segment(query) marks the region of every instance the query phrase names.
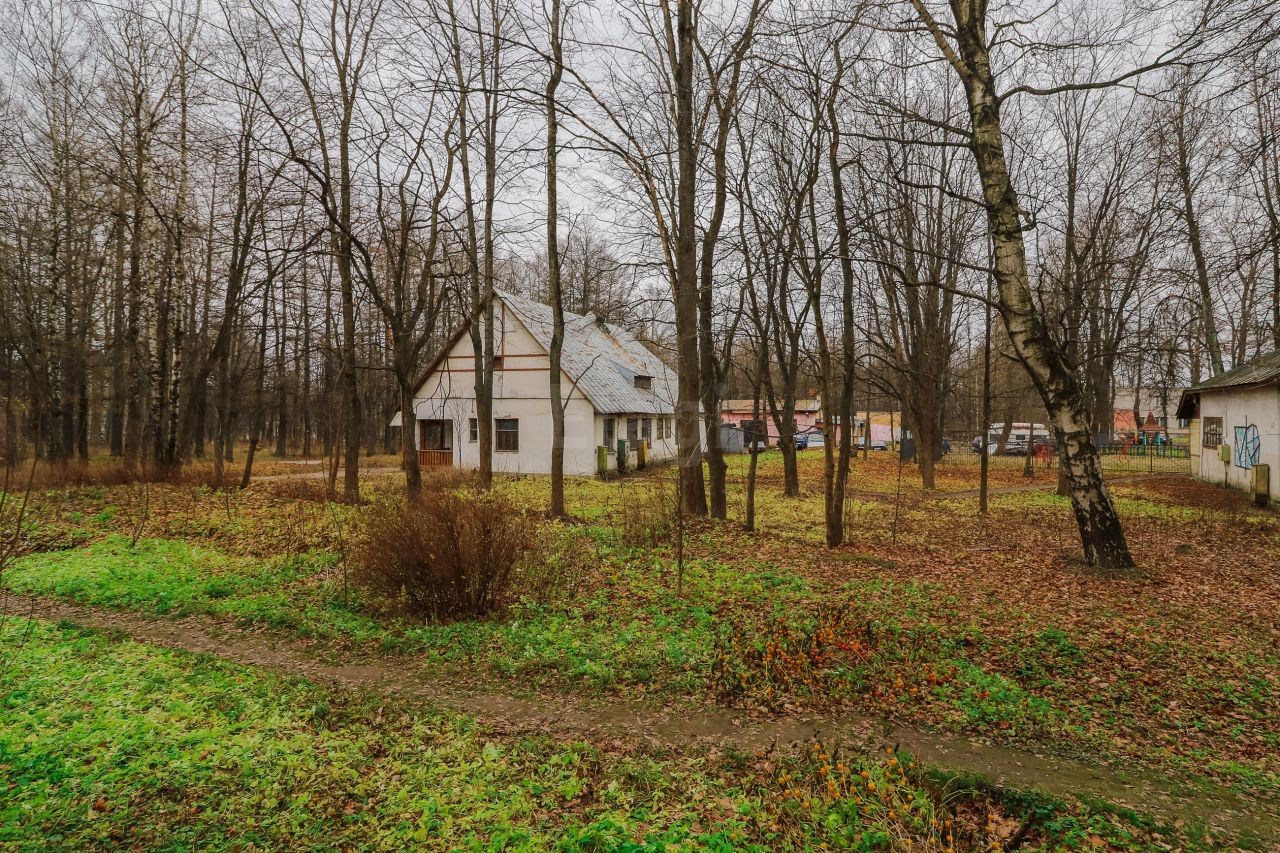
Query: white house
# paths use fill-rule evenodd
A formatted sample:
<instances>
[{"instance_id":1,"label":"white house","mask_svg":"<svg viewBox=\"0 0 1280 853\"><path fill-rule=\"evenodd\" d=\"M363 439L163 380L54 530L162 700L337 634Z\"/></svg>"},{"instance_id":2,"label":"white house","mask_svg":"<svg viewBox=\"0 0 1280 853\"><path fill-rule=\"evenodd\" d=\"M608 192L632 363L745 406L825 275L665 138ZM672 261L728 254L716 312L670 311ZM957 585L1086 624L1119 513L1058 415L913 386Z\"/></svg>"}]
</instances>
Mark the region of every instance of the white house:
<instances>
[{"instance_id":1,"label":"white house","mask_svg":"<svg viewBox=\"0 0 1280 853\"><path fill-rule=\"evenodd\" d=\"M1254 466L1268 465L1269 494L1274 497L1280 487L1280 351L1264 355L1185 390L1182 395L1177 412L1177 417L1191 420L1191 471L1196 478L1247 491L1252 485Z\"/></svg>"},{"instance_id":2,"label":"white house","mask_svg":"<svg viewBox=\"0 0 1280 853\"><path fill-rule=\"evenodd\" d=\"M650 460L660 461L675 456L674 411L677 394L676 375L629 333L592 315L582 316L566 312L562 365L562 393L565 399L565 474L596 474L599 446L608 448L607 467L616 468L619 441L627 441L628 467L635 464L637 443L647 441ZM493 471L511 473L550 473L552 422L549 382L552 317L551 307L504 291L496 291L494 310L495 325L493 409L494 427ZM414 407L420 461L425 468L451 467L476 468L480 464L474 388L474 354L466 325L458 329L416 384ZM391 424L400 425L399 413Z\"/></svg>"}]
</instances>

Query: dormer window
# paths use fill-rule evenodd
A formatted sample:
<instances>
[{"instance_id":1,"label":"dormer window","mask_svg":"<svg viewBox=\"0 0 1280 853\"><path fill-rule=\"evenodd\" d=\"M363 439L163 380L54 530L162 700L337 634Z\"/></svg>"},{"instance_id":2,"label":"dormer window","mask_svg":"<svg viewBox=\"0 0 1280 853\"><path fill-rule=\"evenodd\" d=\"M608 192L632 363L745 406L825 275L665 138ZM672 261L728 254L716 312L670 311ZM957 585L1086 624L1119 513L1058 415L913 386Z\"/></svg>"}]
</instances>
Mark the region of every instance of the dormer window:
<instances>
[{"instance_id":1,"label":"dormer window","mask_svg":"<svg viewBox=\"0 0 1280 853\"><path fill-rule=\"evenodd\" d=\"M637 389L646 390L650 390L652 386L652 376L637 374L634 378L634 385Z\"/></svg>"}]
</instances>

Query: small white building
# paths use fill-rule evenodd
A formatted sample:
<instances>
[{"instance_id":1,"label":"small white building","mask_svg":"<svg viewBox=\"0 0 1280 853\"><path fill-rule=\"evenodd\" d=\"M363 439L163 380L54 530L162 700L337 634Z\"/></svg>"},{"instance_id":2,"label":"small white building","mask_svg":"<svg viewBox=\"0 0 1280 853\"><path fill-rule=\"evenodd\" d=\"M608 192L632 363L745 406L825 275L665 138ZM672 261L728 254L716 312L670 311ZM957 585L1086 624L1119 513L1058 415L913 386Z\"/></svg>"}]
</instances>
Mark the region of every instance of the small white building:
<instances>
[{"instance_id":1,"label":"small white building","mask_svg":"<svg viewBox=\"0 0 1280 853\"><path fill-rule=\"evenodd\" d=\"M1268 465L1269 493L1274 498L1280 488L1280 351L1264 355L1185 390L1182 395L1177 412L1178 418L1191 420L1191 471L1198 479L1247 491L1252 487L1254 465Z\"/></svg>"},{"instance_id":2,"label":"small white building","mask_svg":"<svg viewBox=\"0 0 1280 853\"><path fill-rule=\"evenodd\" d=\"M616 469L619 440L626 442L627 468L636 463L636 447L643 439L649 446L649 460L660 461L675 456L674 416L677 388L675 373L626 331L591 315L581 316L566 312L562 365L562 392L565 402L565 474L591 475L597 472L598 447L608 447L607 467ZM549 351L552 333L551 307L504 291L496 291L494 309L495 333L493 403L494 435L493 468L494 472L549 474L552 438ZM424 468L479 467L478 425L476 420L473 348L465 324L450 339L416 384L414 410L419 459ZM401 425L399 413L391 425Z\"/></svg>"}]
</instances>

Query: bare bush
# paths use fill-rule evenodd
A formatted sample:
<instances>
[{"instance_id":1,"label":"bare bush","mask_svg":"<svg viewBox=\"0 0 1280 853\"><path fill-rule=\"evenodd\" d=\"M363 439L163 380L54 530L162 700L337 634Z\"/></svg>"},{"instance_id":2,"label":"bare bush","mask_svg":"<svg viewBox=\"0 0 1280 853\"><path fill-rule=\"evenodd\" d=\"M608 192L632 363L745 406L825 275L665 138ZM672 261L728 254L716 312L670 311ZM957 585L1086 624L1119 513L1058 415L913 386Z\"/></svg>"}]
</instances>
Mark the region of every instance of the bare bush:
<instances>
[{"instance_id":1,"label":"bare bush","mask_svg":"<svg viewBox=\"0 0 1280 853\"><path fill-rule=\"evenodd\" d=\"M650 481L620 486L620 506L619 535L624 543L633 547L654 547L671 542L675 533L677 494L669 479L656 478Z\"/></svg>"},{"instance_id":2,"label":"bare bush","mask_svg":"<svg viewBox=\"0 0 1280 853\"><path fill-rule=\"evenodd\" d=\"M131 470L121 462L91 462L72 461L52 462L42 461L36 464L31 479L35 490L58 488L99 486L107 487L147 483L177 485L202 485L211 486L215 483L211 466L201 463L194 463L186 465L150 465Z\"/></svg>"},{"instance_id":3,"label":"bare bush","mask_svg":"<svg viewBox=\"0 0 1280 853\"><path fill-rule=\"evenodd\" d=\"M270 480L254 484L254 488L264 493L281 499L319 503L331 502L350 504L361 503L360 499L349 499L343 494L334 494L329 491L325 480L312 477L296 476L275 480Z\"/></svg>"},{"instance_id":4,"label":"bare bush","mask_svg":"<svg viewBox=\"0 0 1280 853\"><path fill-rule=\"evenodd\" d=\"M512 583L523 565L538 558L541 550L539 519L521 510L512 500L498 493L479 490L470 484L432 483L436 487L413 502L399 500L374 503L365 511L352 553L353 582L382 599L398 604L414 615L435 619L483 616L500 610L510 602Z\"/></svg>"},{"instance_id":5,"label":"bare bush","mask_svg":"<svg viewBox=\"0 0 1280 853\"><path fill-rule=\"evenodd\" d=\"M593 542L588 536L577 534L568 529L558 529L552 524L543 528L537 552L521 562L512 583L512 598L528 604L547 606L573 601L585 591L591 579L597 578L598 556Z\"/></svg>"}]
</instances>

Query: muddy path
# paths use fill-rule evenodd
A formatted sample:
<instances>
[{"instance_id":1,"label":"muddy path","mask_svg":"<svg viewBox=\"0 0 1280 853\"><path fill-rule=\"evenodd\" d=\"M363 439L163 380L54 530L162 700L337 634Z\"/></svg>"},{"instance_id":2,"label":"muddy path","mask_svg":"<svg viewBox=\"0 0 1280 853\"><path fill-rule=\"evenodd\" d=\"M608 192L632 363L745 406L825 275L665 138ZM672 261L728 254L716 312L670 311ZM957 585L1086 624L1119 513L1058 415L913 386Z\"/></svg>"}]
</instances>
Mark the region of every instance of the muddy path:
<instances>
[{"instance_id":1,"label":"muddy path","mask_svg":"<svg viewBox=\"0 0 1280 853\"><path fill-rule=\"evenodd\" d=\"M561 694L519 693L508 683L477 678L445 681L416 667L412 658L371 656L323 648L270 631L243 628L205 616L169 618L84 606L65 601L9 594L0 601L6 619L34 618L123 634L130 639L165 648L212 655L229 662L331 685L338 689L367 691L475 717L498 734L545 734L574 739L647 743L673 749L727 747L750 751L818 738L873 752L894 746L941 770L977 777L995 786L1106 799L1170 821L1198 821L1233 834L1250 833L1268 843L1280 843L1280 801L1248 799L1225 787L1202 783L1194 787L1153 771L1120 772L1106 767L989 744L952 734L928 732L881 719L849 714L755 718L725 709L625 701Z\"/></svg>"}]
</instances>

